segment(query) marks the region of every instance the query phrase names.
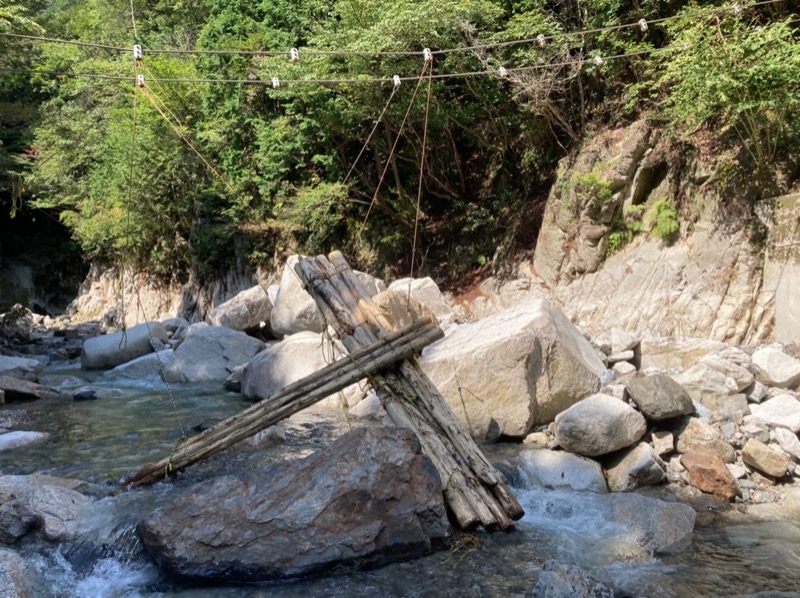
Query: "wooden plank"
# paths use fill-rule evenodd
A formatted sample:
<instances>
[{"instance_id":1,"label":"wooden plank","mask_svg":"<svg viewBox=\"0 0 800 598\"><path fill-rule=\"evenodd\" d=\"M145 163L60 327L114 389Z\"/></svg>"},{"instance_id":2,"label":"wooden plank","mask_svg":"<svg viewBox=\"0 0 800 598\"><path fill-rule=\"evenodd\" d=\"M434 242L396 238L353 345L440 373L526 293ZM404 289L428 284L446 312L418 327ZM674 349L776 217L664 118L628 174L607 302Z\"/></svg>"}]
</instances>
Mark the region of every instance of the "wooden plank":
<instances>
[{"instance_id":1,"label":"wooden plank","mask_svg":"<svg viewBox=\"0 0 800 598\"><path fill-rule=\"evenodd\" d=\"M372 376L391 366L399 360L410 358L429 344L443 336L441 329L428 318L414 322L379 341L351 354L316 372L286 387L278 393L223 421L178 446L173 454L123 479L121 484L131 487L156 482L192 464L210 457L240 441L255 434L364 378Z\"/></svg>"}]
</instances>

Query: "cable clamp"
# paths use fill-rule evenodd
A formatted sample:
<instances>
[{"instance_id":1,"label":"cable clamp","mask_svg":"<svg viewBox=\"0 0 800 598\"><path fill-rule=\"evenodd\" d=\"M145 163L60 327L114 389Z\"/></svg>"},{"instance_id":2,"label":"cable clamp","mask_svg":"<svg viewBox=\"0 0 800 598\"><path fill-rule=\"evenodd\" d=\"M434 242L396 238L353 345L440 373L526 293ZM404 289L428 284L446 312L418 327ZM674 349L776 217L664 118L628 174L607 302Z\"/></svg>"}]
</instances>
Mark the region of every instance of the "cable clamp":
<instances>
[{"instance_id":1,"label":"cable clamp","mask_svg":"<svg viewBox=\"0 0 800 598\"><path fill-rule=\"evenodd\" d=\"M643 18L638 21L639 29L640 27L641 31L646 32L648 29L648 25L647 21Z\"/></svg>"},{"instance_id":2,"label":"cable clamp","mask_svg":"<svg viewBox=\"0 0 800 598\"><path fill-rule=\"evenodd\" d=\"M507 77L508 73L507 69L503 66L500 66L498 70L499 76L504 78Z\"/></svg>"},{"instance_id":3,"label":"cable clamp","mask_svg":"<svg viewBox=\"0 0 800 598\"><path fill-rule=\"evenodd\" d=\"M142 48L141 45L137 44L133 46L133 55L134 59L137 63L142 60L143 56Z\"/></svg>"},{"instance_id":4,"label":"cable clamp","mask_svg":"<svg viewBox=\"0 0 800 598\"><path fill-rule=\"evenodd\" d=\"M595 56L593 60L593 61L595 65L600 66L604 63L603 58L600 56Z\"/></svg>"},{"instance_id":5,"label":"cable clamp","mask_svg":"<svg viewBox=\"0 0 800 598\"><path fill-rule=\"evenodd\" d=\"M546 38L543 34L539 34L536 39L540 47L543 48L546 46Z\"/></svg>"},{"instance_id":6,"label":"cable clamp","mask_svg":"<svg viewBox=\"0 0 800 598\"><path fill-rule=\"evenodd\" d=\"M401 79L398 75L394 75L392 79L394 88L399 88L401 84Z\"/></svg>"},{"instance_id":7,"label":"cable clamp","mask_svg":"<svg viewBox=\"0 0 800 598\"><path fill-rule=\"evenodd\" d=\"M424 48L423 53L424 62L427 63L432 61L433 60L433 56L431 51L430 48Z\"/></svg>"},{"instance_id":8,"label":"cable clamp","mask_svg":"<svg viewBox=\"0 0 800 598\"><path fill-rule=\"evenodd\" d=\"M136 77L136 87L143 88L145 87L145 78L143 74L138 74Z\"/></svg>"},{"instance_id":9,"label":"cable clamp","mask_svg":"<svg viewBox=\"0 0 800 598\"><path fill-rule=\"evenodd\" d=\"M274 89L278 89L280 86L280 82L278 77L276 76L277 77L272 77L272 86Z\"/></svg>"},{"instance_id":10,"label":"cable clamp","mask_svg":"<svg viewBox=\"0 0 800 598\"><path fill-rule=\"evenodd\" d=\"M300 59L299 50L296 48L291 48L290 53L290 58L292 62L298 62Z\"/></svg>"}]
</instances>

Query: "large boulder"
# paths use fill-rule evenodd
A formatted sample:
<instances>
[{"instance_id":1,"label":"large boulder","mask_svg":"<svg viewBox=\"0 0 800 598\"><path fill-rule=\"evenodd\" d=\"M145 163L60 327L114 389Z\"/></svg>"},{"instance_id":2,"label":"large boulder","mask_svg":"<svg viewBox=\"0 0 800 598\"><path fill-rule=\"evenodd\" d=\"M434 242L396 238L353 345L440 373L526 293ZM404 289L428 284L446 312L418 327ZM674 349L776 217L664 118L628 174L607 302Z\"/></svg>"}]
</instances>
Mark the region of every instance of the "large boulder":
<instances>
[{"instance_id":1,"label":"large boulder","mask_svg":"<svg viewBox=\"0 0 800 598\"><path fill-rule=\"evenodd\" d=\"M259 284L239 293L229 300L214 308L207 318L209 323L215 326L224 326L235 330L244 331L258 328L263 321L269 324L273 306L272 302L266 290Z\"/></svg>"},{"instance_id":2,"label":"large boulder","mask_svg":"<svg viewBox=\"0 0 800 598\"><path fill-rule=\"evenodd\" d=\"M285 337L282 341L271 344L252 359L244 366L241 376L241 393L248 399L261 400L273 395L289 385L325 367L342 356L340 349L318 333L302 332ZM355 403L364 395L353 385L343 391L347 404ZM321 406L335 408L341 406L338 393L320 402Z\"/></svg>"},{"instance_id":3,"label":"large boulder","mask_svg":"<svg viewBox=\"0 0 800 598\"><path fill-rule=\"evenodd\" d=\"M770 345L757 349L752 356L752 362L755 369L757 379L764 384L781 388L794 388L800 383L800 361L786 354L779 345Z\"/></svg>"},{"instance_id":4,"label":"large boulder","mask_svg":"<svg viewBox=\"0 0 800 598\"><path fill-rule=\"evenodd\" d=\"M742 495L739 485L730 470L715 452L699 450L686 453L680 456L680 461L686 471L686 476L688 483L704 492L717 496L729 502Z\"/></svg>"},{"instance_id":5,"label":"large boulder","mask_svg":"<svg viewBox=\"0 0 800 598\"><path fill-rule=\"evenodd\" d=\"M83 345L81 355L81 369L108 369L154 351L153 343L154 339L163 343L168 340L168 333L165 327L159 322L148 322L131 327L124 331L94 337L86 340Z\"/></svg>"},{"instance_id":6,"label":"large boulder","mask_svg":"<svg viewBox=\"0 0 800 598\"><path fill-rule=\"evenodd\" d=\"M684 453L702 451L709 451L715 453L726 463L733 463L737 459L733 446L723 438L721 434L709 424L697 417L689 417L677 428L677 439L676 448L679 453Z\"/></svg>"},{"instance_id":7,"label":"large boulder","mask_svg":"<svg viewBox=\"0 0 800 598\"><path fill-rule=\"evenodd\" d=\"M765 421L775 427L784 427L791 430L796 433L800 432L800 402L792 394L780 394L759 404L750 405L750 410L752 415Z\"/></svg>"},{"instance_id":8,"label":"large boulder","mask_svg":"<svg viewBox=\"0 0 800 598\"><path fill-rule=\"evenodd\" d=\"M91 503L90 499L69 487L57 478L35 475L26 476L11 475L0 477L0 542L11 544L32 532L39 532L46 541L63 542L74 538L78 530L78 523L86 512Z\"/></svg>"},{"instance_id":9,"label":"large boulder","mask_svg":"<svg viewBox=\"0 0 800 598\"><path fill-rule=\"evenodd\" d=\"M324 325L324 320L313 298L305 289L295 269L299 261L299 256L293 255L288 258L282 274L269 321L271 329L277 336L290 335L305 331L322 332Z\"/></svg>"},{"instance_id":10,"label":"large boulder","mask_svg":"<svg viewBox=\"0 0 800 598\"><path fill-rule=\"evenodd\" d=\"M668 376L659 374L650 376L633 378L627 384L626 388L633 401L645 416L650 420L657 421L693 413L694 409L691 398L684 388Z\"/></svg>"},{"instance_id":11,"label":"large boulder","mask_svg":"<svg viewBox=\"0 0 800 598\"><path fill-rule=\"evenodd\" d=\"M557 414L598 389L605 368L588 342L557 306L545 300L536 299L475 323L454 327L445 338L424 349L422 361L423 369L446 399L452 410L478 439L493 439L501 435L523 438L534 425L551 421Z\"/></svg>"},{"instance_id":12,"label":"large boulder","mask_svg":"<svg viewBox=\"0 0 800 598\"><path fill-rule=\"evenodd\" d=\"M31 586L28 582L28 574L23 560L17 553L7 549L0 549L0 598L30 598L34 596Z\"/></svg>"},{"instance_id":13,"label":"large boulder","mask_svg":"<svg viewBox=\"0 0 800 598\"><path fill-rule=\"evenodd\" d=\"M688 393L692 400L713 411L718 407L722 399L737 392L738 384L734 378L704 362L700 362L689 369L676 375L675 379Z\"/></svg>"},{"instance_id":14,"label":"large boulder","mask_svg":"<svg viewBox=\"0 0 800 598\"><path fill-rule=\"evenodd\" d=\"M173 349L165 349L142 356L131 361L117 366L103 373L103 377L112 380L137 380L152 379L156 378L161 379L163 371L166 365L172 361L174 354Z\"/></svg>"},{"instance_id":15,"label":"large boulder","mask_svg":"<svg viewBox=\"0 0 800 598\"><path fill-rule=\"evenodd\" d=\"M433 313L442 329L446 330L455 323L456 315L437 285L430 277L418 279L407 278L396 280L389 285L388 291L397 292L406 297L410 296L418 301Z\"/></svg>"},{"instance_id":16,"label":"large boulder","mask_svg":"<svg viewBox=\"0 0 800 598\"><path fill-rule=\"evenodd\" d=\"M20 379L6 376L0 376L0 389L4 394L5 400L9 402L15 400L63 399L69 397L70 395L51 387Z\"/></svg>"},{"instance_id":17,"label":"large boulder","mask_svg":"<svg viewBox=\"0 0 800 598\"><path fill-rule=\"evenodd\" d=\"M36 359L0 355L0 376L7 376L33 382L38 382L38 374L44 369L45 365L43 362Z\"/></svg>"},{"instance_id":18,"label":"large boulder","mask_svg":"<svg viewBox=\"0 0 800 598\"><path fill-rule=\"evenodd\" d=\"M263 342L238 331L223 327L209 326L202 323L191 326L185 339L174 352L173 359L164 367L164 379L169 382L208 382L215 381L224 382L236 366L246 363L266 346Z\"/></svg>"},{"instance_id":19,"label":"large boulder","mask_svg":"<svg viewBox=\"0 0 800 598\"><path fill-rule=\"evenodd\" d=\"M632 493L613 493L606 496L611 508L608 520L622 524L629 528L632 538L641 546L653 554L671 553L683 549L692 536L696 514L692 507L682 503L665 501Z\"/></svg>"},{"instance_id":20,"label":"large boulder","mask_svg":"<svg viewBox=\"0 0 800 598\"><path fill-rule=\"evenodd\" d=\"M582 455L592 457L607 454L630 446L642 438L647 428L646 420L642 415L626 403L612 396L599 393L591 396L579 402L555 417L555 438L557 443L566 450Z\"/></svg>"},{"instance_id":21,"label":"large boulder","mask_svg":"<svg viewBox=\"0 0 800 598\"><path fill-rule=\"evenodd\" d=\"M537 582L532 591L531 598L615 598L617 594L600 582L595 579L585 571L574 565L566 564L551 560L547 560L537 579Z\"/></svg>"},{"instance_id":22,"label":"large boulder","mask_svg":"<svg viewBox=\"0 0 800 598\"><path fill-rule=\"evenodd\" d=\"M666 466L650 445L642 441L639 444L623 452L606 464L608 485L610 490L617 492L622 491L630 491L640 487L662 483L666 477Z\"/></svg>"},{"instance_id":23,"label":"large boulder","mask_svg":"<svg viewBox=\"0 0 800 598\"><path fill-rule=\"evenodd\" d=\"M437 472L410 431L391 428L361 428L345 434L326 449L299 460L274 463L260 471L236 476L226 476L191 488L170 505L154 512L137 526L138 534L158 564L170 574L185 578L221 581L258 581L315 575L343 566L361 568L426 554L446 539L450 533Z\"/></svg>"},{"instance_id":24,"label":"large boulder","mask_svg":"<svg viewBox=\"0 0 800 598\"><path fill-rule=\"evenodd\" d=\"M46 442L49 438L49 434L42 432L17 430L0 434L0 452L36 445Z\"/></svg>"},{"instance_id":25,"label":"large boulder","mask_svg":"<svg viewBox=\"0 0 800 598\"><path fill-rule=\"evenodd\" d=\"M604 494L608 489L600 464L590 459L564 451L542 450L525 450L520 453L520 462L519 469L530 485L554 489L567 489L579 491L590 491Z\"/></svg>"}]
</instances>

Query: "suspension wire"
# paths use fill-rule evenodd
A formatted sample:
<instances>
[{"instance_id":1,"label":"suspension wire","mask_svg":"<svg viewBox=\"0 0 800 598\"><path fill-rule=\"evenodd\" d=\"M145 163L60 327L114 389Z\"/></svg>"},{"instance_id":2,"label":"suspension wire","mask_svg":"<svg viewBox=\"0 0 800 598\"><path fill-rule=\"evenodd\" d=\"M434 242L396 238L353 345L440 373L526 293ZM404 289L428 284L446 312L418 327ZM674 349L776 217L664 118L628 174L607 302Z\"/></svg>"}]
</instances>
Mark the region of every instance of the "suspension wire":
<instances>
[{"instance_id":1,"label":"suspension wire","mask_svg":"<svg viewBox=\"0 0 800 598\"><path fill-rule=\"evenodd\" d=\"M469 52L478 49L487 49L534 43L538 43L542 40L549 41L561 38L589 35L629 28L641 27L641 20L633 23L620 24L590 29L564 32L528 38L460 47L435 50L431 52L432 56L460 52ZM707 9L688 14L681 14L647 20L643 19L646 24L656 24L681 19L687 19L731 12L737 13L743 10L784 2L787 0L760 0L756 2L741 5L733 4L729 6ZM193 50L171 49L148 49L142 50L148 54L201 55L282 56L290 55L288 51L254 50ZM302 49L302 56L422 56L424 51L318 50ZM96 43L4 32L0 32L0 37L6 37L72 45L101 49L127 52L131 48ZM137 36L133 6L133 0L131 0L131 13L134 29L134 35Z\"/></svg>"},{"instance_id":2,"label":"suspension wire","mask_svg":"<svg viewBox=\"0 0 800 598\"><path fill-rule=\"evenodd\" d=\"M428 135L428 124L430 108L433 75L433 59L431 59L428 74L428 82L426 103L424 119L423 138L421 152L418 189L415 216L410 271L409 278L410 276L407 300L407 311L410 307L411 295L411 285L413 280L416 250L420 217L421 201L423 185L427 143Z\"/></svg>"},{"instance_id":3,"label":"suspension wire","mask_svg":"<svg viewBox=\"0 0 800 598\"><path fill-rule=\"evenodd\" d=\"M164 95L172 95L166 88L166 86L162 86L159 81L153 74L149 68L146 62L142 61L142 65L148 76L148 81L152 81L157 86L159 91ZM167 103L163 99L159 98L164 108L174 120L182 126L188 128L188 126L183 119L170 109Z\"/></svg>"},{"instance_id":4,"label":"suspension wire","mask_svg":"<svg viewBox=\"0 0 800 598\"><path fill-rule=\"evenodd\" d=\"M360 238L366 225L372 209L377 200L379 192L402 134L404 128L414 104L415 99L428 67L428 61L426 61L420 74L406 112L399 128L393 145L387 158L386 163L380 177L376 188L363 222L356 236Z\"/></svg>"},{"instance_id":5,"label":"suspension wire","mask_svg":"<svg viewBox=\"0 0 800 598\"><path fill-rule=\"evenodd\" d=\"M360 151L343 180L341 184L345 184L348 180L353 172L358 162L368 146L368 145L387 111L399 87L398 85L394 85L387 102L375 123Z\"/></svg>"},{"instance_id":6,"label":"suspension wire","mask_svg":"<svg viewBox=\"0 0 800 598\"><path fill-rule=\"evenodd\" d=\"M130 11L131 17L134 36L134 40L138 41L139 38L138 35L136 24L134 7L133 0L130 0Z\"/></svg>"}]
</instances>

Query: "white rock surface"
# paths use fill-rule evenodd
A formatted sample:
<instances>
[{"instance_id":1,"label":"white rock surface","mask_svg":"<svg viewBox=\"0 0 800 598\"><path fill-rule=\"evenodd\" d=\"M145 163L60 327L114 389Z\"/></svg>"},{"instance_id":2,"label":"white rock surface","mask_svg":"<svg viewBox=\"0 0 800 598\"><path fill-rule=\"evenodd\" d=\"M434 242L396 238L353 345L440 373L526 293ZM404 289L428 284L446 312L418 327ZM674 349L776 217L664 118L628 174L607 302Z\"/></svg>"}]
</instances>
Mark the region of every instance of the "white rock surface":
<instances>
[{"instance_id":1,"label":"white rock surface","mask_svg":"<svg viewBox=\"0 0 800 598\"><path fill-rule=\"evenodd\" d=\"M604 494L608 489L600 464L593 460L565 451L555 451L544 449L536 450L525 450L520 453L520 470L522 474L532 486L538 486L553 489L569 489L577 491L590 491Z\"/></svg>"},{"instance_id":2,"label":"white rock surface","mask_svg":"<svg viewBox=\"0 0 800 598\"><path fill-rule=\"evenodd\" d=\"M782 388L792 388L797 386L800 381L800 361L786 354L778 343L760 348L753 353L752 360L758 380L766 385Z\"/></svg>"},{"instance_id":3,"label":"white rock surface","mask_svg":"<svg viewBox=\"0 0 800 598\"><path fill-rule=\"evenodd\" d=\"M108 369L150 353L154 351L151 340L155 339L163 343L168 340L168 332L161 322L150 322L137 325L120 332L94 337L86 340L83 345L81 356L81 369Z\"/></svg>"},{"instance_id":4,"label":"white rock surface","mask_svg":"<svg viewBox=\"0 0 800 598\"><path fill-rule=\"evenodd\" d=\"M41 432L31 431L23 431L17 430L0 434L0 452L12 450L43 443L49 439L49 434Z\"/></svg>"},{"instance_id":5,"label":"white rock surface","mask_svg":"<svg viewBox=\"0 0 800 598\"><path fill-rule=\"evenodd\" d=\"M792 394L781 394L758 404L754 404L750 405L751 414L767 422L772 426L786 427L795 433L800 432L800 402Z\"/></svg>"},{"instance_id":6,"label":"white rock surface","mask_svg":"<svg viewBox=\"0 0 800 598\"><path fill-rule=\"evenodd\" d=\"M288 258L279 284L270 318L270 327L276 335L290 335L305 331L322 332L323 328L323 319L312 297L304 288L294 269L299 261L299 256L293 255Z\"/></svg>"},{"instance_id":7,"label":"white rock surface","mask_svg":"<svg viewBox=\"0 0 800 598\"><path fill-rule=\"evenodd\" d=\"M258 328L262 322L269 323L273 305L266 290L259 284L239 293L229 300L214 308L210 313L207 319L210 324L217 326L224 326L236 330L243 331Z\"/></svg>"},{"instance_id":8,"label":"white rock surface","mask_svg":"<svg viewBox=\"0 0 800 598\"><path fill-rule=\"evenodd\" d=\"M266 346L263 342L238 331L223 327L211 326L201 323L190 326L186 338L174 352L171 362L165 366L164 379L169 382L208 382L215 381L224 382L236 366L247 362Z\"/></svg>"}]
</instances>

